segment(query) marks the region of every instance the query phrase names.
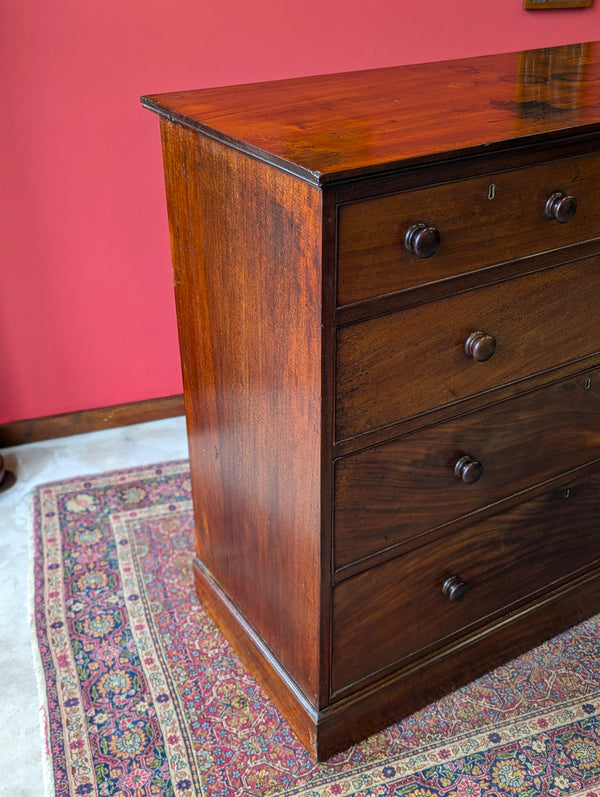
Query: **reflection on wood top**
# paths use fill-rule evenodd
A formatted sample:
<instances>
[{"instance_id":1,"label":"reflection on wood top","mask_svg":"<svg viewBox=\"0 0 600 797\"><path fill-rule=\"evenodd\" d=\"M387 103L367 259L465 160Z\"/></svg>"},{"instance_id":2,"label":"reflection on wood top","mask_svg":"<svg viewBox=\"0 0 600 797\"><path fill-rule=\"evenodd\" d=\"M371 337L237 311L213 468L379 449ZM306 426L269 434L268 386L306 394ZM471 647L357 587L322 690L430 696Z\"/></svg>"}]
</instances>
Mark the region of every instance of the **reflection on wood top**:
<instances>
[{"instance_id":1,"label":"reflection on wood top","mask_svg":"<svg viewBox=\"0 0 600 797\"><path fill-rule=\"evenodd\" d=\"M595 132L600 126L600 42L433 63L386 68L147 96L141 102L151 110L204 132L299 175L312 182L323 184L443 157L487 151L534 141L553 140L568 128L578 127L578 135Z\"/></svg>"}]
</instances>

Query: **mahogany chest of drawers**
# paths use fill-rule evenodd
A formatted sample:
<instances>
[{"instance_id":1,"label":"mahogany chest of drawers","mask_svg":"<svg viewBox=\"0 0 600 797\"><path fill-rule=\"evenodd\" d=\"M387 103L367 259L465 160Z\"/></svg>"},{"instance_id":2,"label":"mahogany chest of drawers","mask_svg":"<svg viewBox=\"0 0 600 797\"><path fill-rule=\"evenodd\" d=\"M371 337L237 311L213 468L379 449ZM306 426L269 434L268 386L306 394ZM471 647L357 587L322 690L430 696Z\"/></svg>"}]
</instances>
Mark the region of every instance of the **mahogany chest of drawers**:
<instances>
[{"instance_id":1,"label":"mahogany chest of drawers","mask_svg":"<svg viewBox=\"0 0 600 797\"><path fill-rule=\"evenodd\" d=\"M323 759L600 609L600 44L593 43L488 57L144 97L143 104L160 115L197 533L194 569L198 594L305 745Z\"/></svg>"}]
</instances>

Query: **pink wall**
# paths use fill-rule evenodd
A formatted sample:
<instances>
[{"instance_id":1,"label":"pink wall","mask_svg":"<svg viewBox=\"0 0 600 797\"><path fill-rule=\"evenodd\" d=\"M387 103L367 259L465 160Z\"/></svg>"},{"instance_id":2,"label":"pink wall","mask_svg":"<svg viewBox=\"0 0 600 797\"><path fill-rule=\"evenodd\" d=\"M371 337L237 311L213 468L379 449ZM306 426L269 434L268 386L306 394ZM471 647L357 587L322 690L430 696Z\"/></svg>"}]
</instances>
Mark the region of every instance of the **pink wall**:
<instances>
[{"instance_id":1,"label":"pink wall","mask_svg":"<svg viewBox=\"0 0 600 797\"><path fill-rule=\"evenodd\" d=\"M3 69L1 148L3 159L0 224L0 250L3 260L0 285L0 423L174 394L181 389L157 118L139 107L139 94L463 56L600 39L600 0L589 10L524 12L521 0L315 0L203 2L192 0L5 0L0 28Z\"/></svg>"}]
</instances>

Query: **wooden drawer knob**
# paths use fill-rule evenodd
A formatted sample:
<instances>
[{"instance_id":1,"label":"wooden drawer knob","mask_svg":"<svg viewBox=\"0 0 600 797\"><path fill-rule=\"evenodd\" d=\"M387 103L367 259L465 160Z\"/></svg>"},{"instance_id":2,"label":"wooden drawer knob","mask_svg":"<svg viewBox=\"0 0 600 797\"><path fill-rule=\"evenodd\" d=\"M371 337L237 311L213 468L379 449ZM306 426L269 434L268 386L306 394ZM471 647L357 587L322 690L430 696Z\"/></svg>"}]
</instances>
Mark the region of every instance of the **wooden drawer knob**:
<instances>
[{"instance_id":1,"label":"wooden drawer knob","mask_svg":"<svg viewBox=\"0 0 600 797\"><path fill-rule=\"evenodd\" d=\"M437 250L440 244L441 239L439 231L436 227L427 225L421 221L410 226L405 235L404 244L407 250L421 258L426 258L432 256Z\"/></svg>"},{"instance_id":2,"label":"wooden drawer knob","mask_svg":"<svg viewBox=\"0 0 600 797\"><path fill-rule=\"evenodd\" d=\"M547 218L556 220L560 223L566 223L572 220L575 215L577 208L577 201L573 196L567 195L560 191L551 194L546 201L545 210L545 214Z\"/></svg>"},{"instance_id":3,"label":"wooden drawer knob","mask_svg":"<svg viewBox=\"0 0 600 797\"><path fill-rule=\"evenodd\" d=\"M461 479L466 484L472 484L478 481L483 472L483 466L481 462L469 455L464 455L458 459L454 467L454 474L457 479Z\"/></svg>"},{"instance_id":4,"label":"wooden drawer knob","mask_svg":"<svg viewBox=\"0 0 600 797\"><path fill-rule=\"evenodd\" d=\"M442 594L451 600L455 602L460 600L465 597L469 590L468 585L458 576L454 575L446 579L442 587Z\"/></svg>"},{"instance_id":5,"label":"wooden drawer knob","mask_svg":"<svg viewBox=\"0 0 600 797\"><path fill-rule=\"evenodd\" d=\"M468 337L465 343L464 349L466 354L478 362L484 362L490 359L496 351L496 341L494 337L482 331L474 331Z\"/></svg>"}]
</instances>

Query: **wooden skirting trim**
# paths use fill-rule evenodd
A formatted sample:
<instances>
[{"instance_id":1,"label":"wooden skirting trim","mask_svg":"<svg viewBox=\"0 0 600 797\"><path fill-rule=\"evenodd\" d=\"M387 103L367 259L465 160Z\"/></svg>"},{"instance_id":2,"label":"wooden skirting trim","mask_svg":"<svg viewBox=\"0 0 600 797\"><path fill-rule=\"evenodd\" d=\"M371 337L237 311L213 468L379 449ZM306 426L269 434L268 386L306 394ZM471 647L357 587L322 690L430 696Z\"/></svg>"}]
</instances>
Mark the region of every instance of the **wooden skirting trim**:
<instances>
[{"instance_id":1,"label":"wooden skirting trim","mask_svg":"<svg viewBox=\"0 0 600 797\"><path fill-rule=\"evenodd\" d=\"M128 403L104 408L99 408L9 423L0 425L0 449L17 445L124 426L178 416L184 414L183 394L173 396Z\"/></svg>"}]
</instances>

